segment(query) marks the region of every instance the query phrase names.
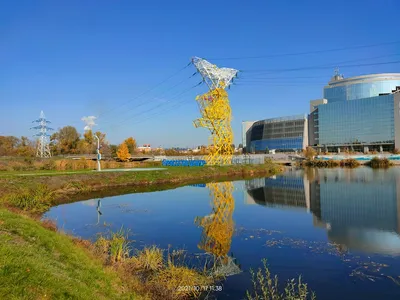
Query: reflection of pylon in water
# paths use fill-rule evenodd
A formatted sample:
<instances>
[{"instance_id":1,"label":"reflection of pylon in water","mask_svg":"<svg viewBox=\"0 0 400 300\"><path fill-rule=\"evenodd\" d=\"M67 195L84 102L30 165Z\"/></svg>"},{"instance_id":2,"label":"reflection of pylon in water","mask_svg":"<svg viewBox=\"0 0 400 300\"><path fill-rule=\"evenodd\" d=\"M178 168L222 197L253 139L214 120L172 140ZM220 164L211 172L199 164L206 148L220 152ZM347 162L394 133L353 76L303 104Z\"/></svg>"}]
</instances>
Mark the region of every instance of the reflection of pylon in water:
<instances>
[{"instance_id":1,"label":"reflection of pylon in water","mask_svg":"<svg viewBox=\"0 0 400 300\"><path fill-rule=\"evenodd\" d=\"M234 229L233 214L234 209L233 186L233 182L225 182L223 183L211 183L206 185L210 190L210 194L212 198L213 211L211 215L203 217L197 217L195 223L203 228L202 237L198 247L203 250L214 255L216 262L220 262L219 271L224 273L224 275L232 275L241 271L235 264L232 258L227 255L230 249L232 237Z\"/></svg>"}]
</instances>

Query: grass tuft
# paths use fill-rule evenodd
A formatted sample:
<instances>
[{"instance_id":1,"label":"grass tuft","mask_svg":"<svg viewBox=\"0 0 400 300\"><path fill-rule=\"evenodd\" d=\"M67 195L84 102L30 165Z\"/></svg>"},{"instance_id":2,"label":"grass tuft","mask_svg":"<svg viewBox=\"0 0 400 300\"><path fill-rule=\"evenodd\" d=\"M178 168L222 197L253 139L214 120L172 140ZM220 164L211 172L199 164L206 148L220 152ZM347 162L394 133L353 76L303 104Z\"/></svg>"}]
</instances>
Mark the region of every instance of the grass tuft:
<instances>
[{"instance_id":1,"label":"grass tuft","mask_svg":"<svg viewBox=\"0 0 400 300\"><path fill-rule=\"evenodd\" d=\"M278 286L279 285L278 278L276 275L272 278L267 264L267 260L263 258L263 271L260 267L256 273L252 270L250 270L252 278L253 288L252 292L247 291L246 295L248 300L305 300L309 299L313 300L317 298L314 293L309 291L307 284L302 282L301 275L296 282L295 279L288 281L284 289L284 293L280 293Z\"/></svg>"},{"instance_id":2,"label":"grass tuft","mask_svg":"<svg viewBox=\"0 0 400 300\"><path fill-rule=\"evenodd\" d=\"M12 206L20 209L25 211L29 211L34 213L39 212L43 212L47 210L51 205L55 197L55 192L50 189L47 185L41 184L34 188L22 188L18 191L7 196L5 198L6 203Z\"/></svg>"},{"instance_id":3,"label":"grass tuft","mask_svg":"<svg viewBox=\"0 0 400 300\"><path fill-rule=\"evenodd\" d=\"M147 247L140 251L138 251L136 255L131 258L131 261L135 269L140 269L144 270L157 271L164 267L164 262L163 251L155 246L151 246L153 247Z\"/></svg>"}]
</instances>

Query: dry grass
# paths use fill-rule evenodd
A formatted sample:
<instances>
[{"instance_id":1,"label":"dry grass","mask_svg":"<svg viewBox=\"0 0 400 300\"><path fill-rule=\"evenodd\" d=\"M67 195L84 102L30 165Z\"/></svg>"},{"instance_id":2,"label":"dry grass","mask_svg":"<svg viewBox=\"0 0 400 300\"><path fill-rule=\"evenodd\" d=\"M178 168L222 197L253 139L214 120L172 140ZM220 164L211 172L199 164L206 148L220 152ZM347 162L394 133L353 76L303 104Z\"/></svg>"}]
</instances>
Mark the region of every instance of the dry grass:
<instances>
[{"instance_id":1,"label":"dry grass","mask_svg":"<svg viewBox=\"0 0 400 300\"><path fill-rule=\"evenodd\" d=\"M52 158L50 159L28 158L11 158L6 160L0 160L0 171L29 171L48 170L67 171L71 170L75 171L82 170L93 170L97 169L97 162L93 160L88 160L84 158L78 159L77 160L69 159ZM140 166L161 166L161 162L128 162L106 161L102 161L101 164L103 169L122 168L132 168Z\"/></svg>"},{"instance_id":2,"label":"dry grass","mask_svg":"<svg viewBox=\"0 0 400 300\"><path fill-rule=\"evenodd\" d=\"M163 251L160 249L154 246L148 248L147 247L142 250L137 252L131 259L132 266L136 269L150 271L159 271L164 266L164 262Z\"/></svg>"},{"instance_id":3,"label":"dry grass","mask_svg":"<svg viewBox=\"0 0 400 300\"><path fill-rule=\"evenodd\" d=\"M295 279L293 279L287 282L283 293L279 292L279 285L278 278L276 275L272 278L267 264L267 260L263 259L263 265L264 269L259 268L256 274L252 269L250 272L252 277L253 289L251 293L247 290L247 299L252 300L305 300L309 299L313 300L317 298L314 293L309 291L307 284L302 282L300 276L296 282Z\"/></svg>"}]
</instances>

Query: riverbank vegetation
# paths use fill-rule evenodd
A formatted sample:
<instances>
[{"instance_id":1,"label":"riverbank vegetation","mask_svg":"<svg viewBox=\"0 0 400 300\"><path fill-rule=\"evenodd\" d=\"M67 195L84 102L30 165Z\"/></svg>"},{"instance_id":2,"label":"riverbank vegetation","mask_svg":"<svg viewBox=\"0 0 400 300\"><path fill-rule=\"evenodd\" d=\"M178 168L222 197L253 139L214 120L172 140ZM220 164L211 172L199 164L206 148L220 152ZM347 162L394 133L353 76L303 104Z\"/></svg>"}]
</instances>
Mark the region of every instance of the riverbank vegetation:
<instances>
[{"instance_id":1,"label":"riverbank vegetation","mask_svg":"<svg viewBox=\"0 0 400 300\"><path fill-rule=\"evenodd\" d=\"M393 163L391 162L386 158L381 159L377 157L375 157L365 164L373 168L387 168L393 165Z\"/></svg>"},{"instance_id":2,"label":"riverbank vegetation","mask_svg":"<svg viewBox=\"0 0 400 300\"><path fill-rule=\"evenodd\" d=\"M347 159L339 160L335 160L331 159L327 160L313 159L309 159L299 162L298 165L300 167L304 167L327 168L334 168L338 167L355 168L363 165L368 166L374 168L386 168L395 165L386 158L381 158L375 157L368 161L363 164L356 160L351 158Z\"/></svg>"},{"instance_id":3,"label":"riverbank vegetation","mask_svg":"<svg viewBox=\"0 0 400 300\"><path fill-rule=\"evenodd\" d=\"M97 192L103 196L119 194L119 189L123 189L127 192L134 192L138 190L144 191L148 191L160 188L163 186L172 187L177 187L192 183L207 182L222 180L240 179L249 176L269 176L281 172L283 167L276 165L271 162L266 162L265 164L255 165L215 166L193 167L170 167L162 170L131 172L82 172L69 174L53 172L42 174L40 172L28 173L29 176L19 176L22 174L11 172L0 176L0 203L16 207L23 210L34 210L31 206L25 207L23 199L28 198L36 199L35 195L38 186L42 186L42 193L45 189L47 193L52 193L42 198L51 205L71 201L71 199L80 199L82 195ZM44 211L47 204L32 200L31 202L37 204L34 208L38 211Z\"/></svg>"},{"instance_id":4,"label":"riverbank vegetation","mask_svg":"<svg viewBox=\"0 0 400 300\"><path fill-rule=\"evenodd\" d=\"M329 168L340 167L354 168L361 165L357 160L349 158L350 159L338 160L329 159L331 160L325 160L311 159L300 162L300 166L305 167Z\"/></svg>"},{"instance_id":5,"label":"riverbank vegetation","mask_svg":"<svg viewBox=\"0 0 400 300\"><path fill-rule=\"evenodd\" d=\"M311 291L309 289L307 284L303 282L301 276L299 276L298 280L292 279L286 283L283 294L280 292L278 286L279 286L278 277L275 275L272 279L271 273L268 267L266 259L263 259L263 269L259 268L256 274L253 270L249 270L252 277L252 281L253 287L251 292L247 291L246 295L248 300L306 300L308 299L315 300L316 298L315 294Z\"/></svg>"}]
</instances>

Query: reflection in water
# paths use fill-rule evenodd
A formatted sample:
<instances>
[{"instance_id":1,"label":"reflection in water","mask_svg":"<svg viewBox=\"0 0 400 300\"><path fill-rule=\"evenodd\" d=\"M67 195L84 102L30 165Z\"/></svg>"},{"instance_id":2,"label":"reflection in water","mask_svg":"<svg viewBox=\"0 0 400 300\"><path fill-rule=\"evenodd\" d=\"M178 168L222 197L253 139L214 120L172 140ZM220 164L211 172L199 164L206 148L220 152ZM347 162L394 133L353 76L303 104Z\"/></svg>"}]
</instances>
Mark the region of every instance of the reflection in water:
<instances>
[{"instance_id":1,"label":"reflection in water","mask_svg":"<svg viewBox=\"0 0 400 300\"><path fill-rule=\"evenodd\" d=\"M366 168L360 168L355 170L335 169L317 169L292 171L284 175L271 178L250 180L245 183L246 188L245 199L246 204L258 204L267 206L299 208L312 212L314 226L326 228L329 240L350 249L376 253L396 255L400 255L400 179L395 176L395 172L390 170L374 170Z\"/></svg>"},{"instance_id":2,"label":"reflection in water","mask_svg":"<svg viewBox=\"0 0 400 300\"><path fill-rule=\"evenodd\" d=\"M234 210L233 186L233 182L224 182L222 183L210 183L206 185L209 188L212 201L212 212L210 215L203 217L196 217L195 223L203 228L201 240L198 246L201 249L214 255L214 262L215 272L228 276L240 273L240 269L237 265L233 257L228 256L234 230L234 224L232 215Z\"/></svg>"},{"instance_id":3,"label":"reflection in water","mask_svg":"<svg viewBox=\"0 0 400 300\"><path fill-rule=\"evenodd\" d=\"M100 212L101 204L101 200L99 199L97 203L97 208L96 206L97 214L97 221L96 225L98 225L100 221L100 217L102 214L101 210Z\"/></svg>"}]
</instances>

